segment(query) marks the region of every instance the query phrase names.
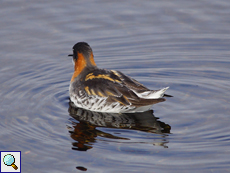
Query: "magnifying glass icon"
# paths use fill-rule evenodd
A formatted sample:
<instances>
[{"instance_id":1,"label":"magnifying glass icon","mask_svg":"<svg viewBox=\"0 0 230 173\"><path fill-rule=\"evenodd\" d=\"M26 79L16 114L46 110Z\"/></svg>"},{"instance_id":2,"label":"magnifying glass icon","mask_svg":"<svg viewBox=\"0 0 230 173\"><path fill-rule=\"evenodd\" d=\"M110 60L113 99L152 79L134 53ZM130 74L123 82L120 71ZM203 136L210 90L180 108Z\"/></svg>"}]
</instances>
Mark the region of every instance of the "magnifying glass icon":
<instances>
[{"instance_id":1,"label":"magnifying glass icon","mask_svg":"<svg viewBox=\"0 0 230 173\"><path fill-rule=\"evenodd\" d=\"M15 159L13 155L9 154L8 154L4 156L3 160L4 164L8 166L12 166L16 171L18 168L15 164Z\"/></svg>"}]
</instances>

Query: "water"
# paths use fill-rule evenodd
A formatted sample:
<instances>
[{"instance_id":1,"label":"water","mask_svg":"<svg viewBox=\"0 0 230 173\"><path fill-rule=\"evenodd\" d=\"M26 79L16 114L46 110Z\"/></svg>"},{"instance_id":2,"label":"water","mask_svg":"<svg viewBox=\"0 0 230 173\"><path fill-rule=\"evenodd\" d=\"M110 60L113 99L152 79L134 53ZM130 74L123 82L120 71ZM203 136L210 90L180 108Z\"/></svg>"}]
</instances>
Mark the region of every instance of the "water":
<instances>
[{"instance_id":1,"label":"water","mask_svg":"<svg viewBox=\"0 0 230 173\"><path fill-rule=\"evenodd\" d=\"M230 62L229 56L230 38L230 4L227 0L215 1L167 1L123 1L119 2L95 1L33 1L12 1L0 1L0 29L0 71L1 75L0 106L0 151L22 151L22 172L133 172L230 172L230 128L229 124L230 118L229 112ZM77 41L87 41L94 50L95 60L99 67L118 70L138 80L148 87L154 89L171 86L167 93L175 96L153 106L154 113L149 112L144 115L91 114L80 110L75 110L69 105L68 88L73 69L71 60L67 55L71 53L72 47Z\"/></svg>"}]
</instances>

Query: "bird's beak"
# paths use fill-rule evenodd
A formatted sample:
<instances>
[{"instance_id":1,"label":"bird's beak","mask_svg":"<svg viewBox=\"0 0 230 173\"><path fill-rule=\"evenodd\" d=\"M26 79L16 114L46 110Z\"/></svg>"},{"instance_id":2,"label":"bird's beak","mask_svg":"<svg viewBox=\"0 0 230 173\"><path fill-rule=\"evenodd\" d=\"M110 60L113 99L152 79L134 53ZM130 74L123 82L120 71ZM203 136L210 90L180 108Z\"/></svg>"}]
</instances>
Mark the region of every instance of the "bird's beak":
<instances>
[{"instance_id":1,"label":"bird's beak","mask_svg":"<svg viewBox=\"0 0 230 173\"><path fill-rule=\"evenodd\" d=\"M73 56L73 54L69 54L68 56Z\"/></svg>"}]
</instances>

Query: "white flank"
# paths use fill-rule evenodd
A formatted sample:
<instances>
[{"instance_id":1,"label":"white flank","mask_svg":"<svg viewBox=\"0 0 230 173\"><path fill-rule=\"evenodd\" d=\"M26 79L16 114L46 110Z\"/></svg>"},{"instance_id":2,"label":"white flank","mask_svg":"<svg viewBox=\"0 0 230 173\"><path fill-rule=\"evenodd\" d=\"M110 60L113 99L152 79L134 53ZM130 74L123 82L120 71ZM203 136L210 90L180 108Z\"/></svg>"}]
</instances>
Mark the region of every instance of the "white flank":
<instances>
[{"instance_id":1,"label":"white flank","mask_svg":"<svg viewBox=\"0 0 230 173\"><path fill-rule=\"evenodd\" d=\"M122 105L118 102L110 103L112 104L107 104L106 101L107 97L94 96L88 97L81 97L85 94L81 92L83 91L79 91L79 94L70 94L70 98L73 103L78 107L86 109L92 111L100 112L119 113L126 113L143 112L150 109L152 105L150 105L139 107L135 108L137 107L130 105ZM142 93L138 93L133 90L138 96L138 97L146 99L157 99L163 97L163 96L165 92L169 87L168 87L155 91L147 91ZM71 88L70 86L70 90L71 92ZM80 95L79 97L77 96Z\"/></svg>"}]
</instances>

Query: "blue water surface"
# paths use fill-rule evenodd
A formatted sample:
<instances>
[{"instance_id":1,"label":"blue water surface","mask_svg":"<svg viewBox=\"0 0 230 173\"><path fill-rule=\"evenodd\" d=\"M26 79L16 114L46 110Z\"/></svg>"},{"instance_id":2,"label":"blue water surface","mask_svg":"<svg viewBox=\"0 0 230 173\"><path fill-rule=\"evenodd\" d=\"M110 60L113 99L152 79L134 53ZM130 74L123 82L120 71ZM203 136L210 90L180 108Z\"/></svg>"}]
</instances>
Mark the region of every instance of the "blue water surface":
<instances>
[{"instance_id":1,"label":"blue water surface","mask_svg":"<svg viewBox=\"0 0 230 173\"><path fill-rule=\"evenodd\" d=\"M172 1L168 0L158 1L138 0L128 1L94 1L90 0L82 1L67 0L63 1L27 1L2 0L0 4L0 71L1 76L0 81L0 151L22 151L22 172L47 172L51 173L74 172L176 172L230 172L230 109L229 105L230 97L230 4L229 0ZM152 89L158 89L170 86L166 93L174 96L152 107L153 111L142 114L105 114L95 113L73 108L69 103L68 87L73 72L72 59L66 56L72 52L72 46L78 41L87 41L93 49L96 63L100 68L119 70L137 80Z\"/></svg>"}]
</instances>

